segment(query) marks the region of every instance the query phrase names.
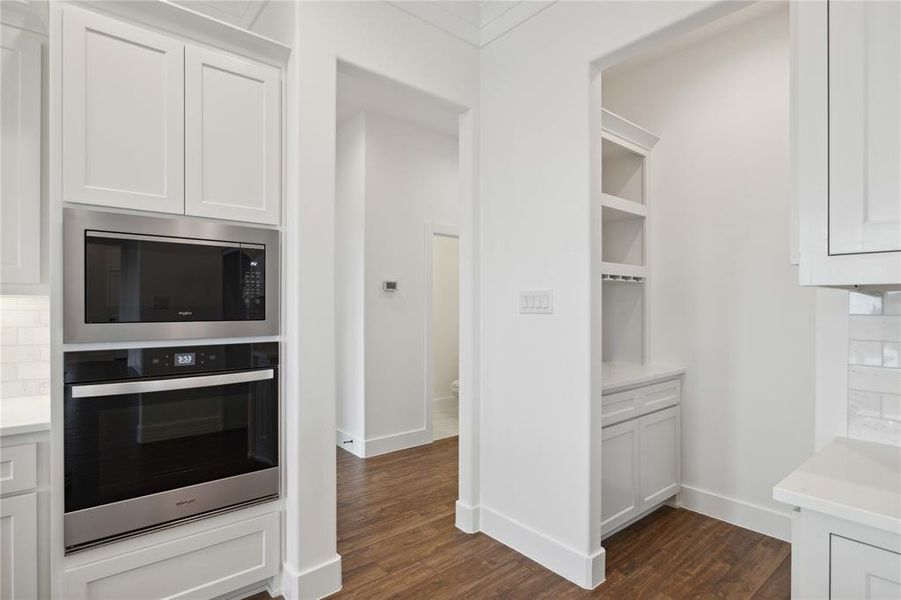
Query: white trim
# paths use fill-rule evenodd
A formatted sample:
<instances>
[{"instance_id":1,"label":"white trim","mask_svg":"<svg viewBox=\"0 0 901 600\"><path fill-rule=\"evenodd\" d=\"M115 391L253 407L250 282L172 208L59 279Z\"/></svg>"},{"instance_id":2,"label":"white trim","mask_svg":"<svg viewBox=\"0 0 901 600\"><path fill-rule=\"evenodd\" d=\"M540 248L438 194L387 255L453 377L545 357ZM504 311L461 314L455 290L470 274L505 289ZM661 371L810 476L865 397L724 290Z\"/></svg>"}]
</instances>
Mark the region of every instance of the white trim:
<instances>
[{"instance_id":1,"label":"white trim","mask_svg":"<svg viewBox=\"0 0 901 600\"><path fill-rule=\"evenodd\" d=\"M474 507L468 506L458 500L455 504L455 526L462 531L466 533L475 533L479 532L480 520L480 509L478 506Z\"/></svg>"},{"instance_id":2,"label":"white trim","mask_svg":"<svg viewBox=\"0 0 901 600\"><path fill-rule=\"evenodd\" d=\"M413 430L367 439L363 442L363 456L367 458L413 447L431 443L432 442L430 429L424 428Z\"/></svg>"},{"instance_id":3,"label":"white trim","mask_svg":"<svg viewBox=\"0 0 901 600\"><path fill-rule=\"evenodd\" d=\"M593 589L605 580L605 552L603 548L591 555L586 555L494 510L482 506L479 510L480 529L484 533L585 589Z\"/></svg>"},{"instance_id":4,"label":"white trim","mask_svg":"<svg viewBox=\"0 0 901 600\"><path fill-rule=\"evenodd\" d=\"M323 598L342 590L341 571L341 556L336 554L333 558L298 574L288 563L283 563L282 582L282 592L285 600L313 600Z\"/></svg>"},{"instance_id":5,"label":"white trim","mask_svg":"<svg viewBox=\"0 0 901 600\"><path fill-rule=\"evenodd\" d=\"M721 495L716 493L691 486L682 484L682 490L678 497L678 505L683 508L747 529L785 541L791 542L791 522L790 511L780 511Z\"/></svg>"},{"instance_id":6,"label":"white trim","mask_svg":"<svg viewBox=\"0 0 901 600\"><path fill-rule=\"evenodd\" d=\"M433 417L433 378L432 365L433 361L432 332L433 294L434 277L433 268L433 249L434 237L439 236L456 238L459 244L460 237L459 228L454 226L428 222L424 226L424 263L425 297L424 320L424 376L425 428L428 433L429 441L434 441L432 421ZM460 257L460 251L458 246L458 271L462 271ZM461 322L458 309L458 329L462 335ZM461 351L458 345L458 358ZM458 284L458 295L460 290Z\"/></svg>"},{"instance_id":7,"label":"white trim","mask_svg":"<svg viewBox=\"0 0 901 600\"><path fill-rule=\"evenodd\" d=\"M357 436L345 432L339 429L336 429L336 446L361 458L365 458L365 441Z\"/></svg>"}]
</instances>

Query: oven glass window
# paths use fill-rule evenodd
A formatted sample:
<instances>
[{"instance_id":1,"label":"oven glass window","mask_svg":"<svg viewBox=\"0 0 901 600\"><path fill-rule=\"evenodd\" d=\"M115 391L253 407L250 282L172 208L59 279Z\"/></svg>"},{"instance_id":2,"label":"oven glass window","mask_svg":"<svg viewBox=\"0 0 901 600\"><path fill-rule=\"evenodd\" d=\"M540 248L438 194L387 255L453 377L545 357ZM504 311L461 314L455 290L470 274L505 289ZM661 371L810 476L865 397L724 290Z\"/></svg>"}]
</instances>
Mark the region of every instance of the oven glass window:
<instances>
[{"instance_id":1,"label":"oven glass window","mask_svg":"<svg viewBox=\"0 0 901 600\"><path fill-rule=\"evenodd\" d=\"M67 393L65 407L65 508L68 512L278 466L278 408L276 379L262 381L138 394L76 398Z\"/></svg>"},{"instance_id":2,"label":"oven glass window","mask_svg":"<svg viewBox=\"0 0 901 600\"><path fill-rule=\"evenodd\" d=\"M85 245L85 323L136 323L265 320L265 250L261 248L244 248L234 245L173 242L161 241L157 238L142 239L138 236L119 238L87 232Z\"/></svg>"}]
</instances>

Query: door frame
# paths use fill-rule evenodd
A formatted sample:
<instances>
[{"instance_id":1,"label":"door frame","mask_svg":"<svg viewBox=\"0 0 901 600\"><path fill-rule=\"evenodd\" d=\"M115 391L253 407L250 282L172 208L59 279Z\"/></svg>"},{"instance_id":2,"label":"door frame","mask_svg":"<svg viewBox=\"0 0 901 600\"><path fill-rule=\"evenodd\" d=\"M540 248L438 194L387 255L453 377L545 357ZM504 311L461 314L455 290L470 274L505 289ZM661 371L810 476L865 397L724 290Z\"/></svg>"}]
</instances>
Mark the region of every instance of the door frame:
<instances>
[{"instance_id":1,"label":"door frame","mask_svg":"<svg viewBox=\"0 0 901 600\"><path fill-rule=\"evenodd\" d=\"M427 222L424 227L425 231L424 242L424 267L425 303L424 326L424 379L425 425L430 441L434 443L432 394L433 384L433 345L432 324L434 272L433 267L433 243L435 237L450 237L458 239L458 279L461 275L460 262L460 234L459 227L443 224ZM458 306L458 340L462 334L462 329ZM458 362L460 354L460 347L458 342ZM458 282L458 298L460 295L460 286Z\"/></svg>"}]
</instances>

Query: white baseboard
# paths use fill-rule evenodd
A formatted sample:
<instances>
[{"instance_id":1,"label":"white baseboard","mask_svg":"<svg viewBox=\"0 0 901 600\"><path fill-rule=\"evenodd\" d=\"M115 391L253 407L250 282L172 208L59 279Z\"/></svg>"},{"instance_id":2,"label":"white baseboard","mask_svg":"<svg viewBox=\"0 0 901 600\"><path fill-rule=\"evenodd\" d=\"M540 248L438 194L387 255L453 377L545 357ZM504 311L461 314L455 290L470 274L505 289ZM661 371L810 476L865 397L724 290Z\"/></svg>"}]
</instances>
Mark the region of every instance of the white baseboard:
<instances>
[{"instance_id":1,"label":"white baseboard","mask_svg":"<svg viewBox=\"0 0 901 600\"><path fill-rule=\"evenodd\" d=\"M479 510L479 520L480 530L484 533L578 585L586 589L592 589L604 581L605 574L605 552L603 548L592 555L587 555L560 543L545 535L525 525L486 507L481 506Z\"/></svg>"},{"instance_id":2,"label":"white baseboard","mask_svg":"<svg viewBox=\"0 0 901 600\"><path fill-rule=\"evenodd\" d=\"M444 408L457 406L458 400L456 396L451 395L445 397L433 398L432 401L433 410L438 410Z\"/></svg>"},{"instance_id":3,"label":"white baseboard","mask_svg":"<svg viewBox=\"0 0 901 600\"><path fill-rule=\"evenodd\" d=\"M352 435L340 430L336 430L336 446L361 458L365 458L365 445L364 441Z\"/></svg>"},{"instance_id":4,"label":"white baseboard","mask_svg":"<svg viewBox=\"0 0 901 600\"><path fill-rule=\"evenodd\" d=\"M342 585L341 556L336 554L333 558L317 566L300 573L295 572L288 564L283 564L282 591L285 600L318 600L340 591Z\"/></svg>"},{"instance_id":5,"label":"white baseboard","mask_svg":"<svg viewBox=\"0 0 901 600\"><path fill-rule=\"evenodd\" d=\"M365 440L364 447L364 455L366 458L396 451L421 445L431 443L432 441L430 432L425 428L414 430Z\"/></svg>"},{"instance_id":6,"label":"white baseboard","mask_svg":"<svg viewBox=\"0 0 901 600\"><path fill-rule=\"evenodd\" d=\"M458 500L455 504L455 509L456 515L455 524L457 528L466 533L475 533L479 531L479 507L471 507L464 504Z\"/></svg>"},{"instance_id":7,"label":"white baseboard","mask_svg":"<svg viewBox=\"0 0 901 600\"><path fill-rule=\"evenodd\" d=\"M790 542L791 538L791 518L789 509L784 512L728 497L712 492L683 484L678 499L679 506L735 525L785 541Z\"/></svg>"}]
</instances>

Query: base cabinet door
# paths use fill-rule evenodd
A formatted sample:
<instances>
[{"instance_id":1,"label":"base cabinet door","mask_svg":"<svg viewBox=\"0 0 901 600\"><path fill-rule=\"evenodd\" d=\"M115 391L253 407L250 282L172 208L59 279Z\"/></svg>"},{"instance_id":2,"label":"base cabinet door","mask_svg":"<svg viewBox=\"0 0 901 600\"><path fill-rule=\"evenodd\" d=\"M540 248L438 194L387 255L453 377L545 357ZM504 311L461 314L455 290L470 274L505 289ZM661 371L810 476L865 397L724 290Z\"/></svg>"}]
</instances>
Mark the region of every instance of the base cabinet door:
<instances>
[{"instance_id":1,"label":"base cabinet door","mask_svg":"<svg viewBox=\"0 0 901 600\"><path fill-rule=\"evenodd\" d=\"M885 600L901 598L901 554L833 534L831 538L830 567L830 597L835 600Z\"/></svg>"},{"instance_id":2,"label":"base cabinet door","mask_svg":"<svg viewBox=\"0 0 901 600\"><path fill-rule=\"evenodd\" d=\"M0 600L32 600L37 598L38 580L38 562L37 493L29 493L0 499Z\"/></svg>"},{"instance_id":3,"label":"base cabinet door","mask_svg":"<svg viewBox=\"0 0 901 600\"><path fill-rule=\"evenodd\" d=\"M638 515L641 510L639 492L639 419L633 419L622 423L606 427L602 431L602 536Z\"/></svg>"},{"instance_id":4,"label":"base cabinet door","mask_svg":"<svg viewBox=\"0 0 901 600\"><path fill-rule=\"evenodd\" d=\"M185 185L185 213L190 215L277 225L280 215L281 138L280 133L280 75L277 70L217 52L188 46L185 58L185 100L186 120L185 143L186 178Z\"/></svg>"},{"instance_id":5,"label":"base cabinet door","mask_svg":"<svg viewBox=\"0 0 901 600\"><path fill-rule=\"evenodd\" d=\"M179 214L184 211L184 77L184 45L178 41L141 28L72 7L66 7L63 17L62 88L63 197L65 201Z\"/></svg>"},{"instance_id":6,"label":"base cabinet door","mask_svg":"<svg viewBox=\"0 0 901 600\"><path fill-rule=\"evenodd\" d=\"M640 478L640 500L643 507L648 508L676 494L680 490L681 468L681 436L680 407L677 406L643 416L639 419L640 433L640 463L639 468Z\"/></svg>"}]
</instances>

